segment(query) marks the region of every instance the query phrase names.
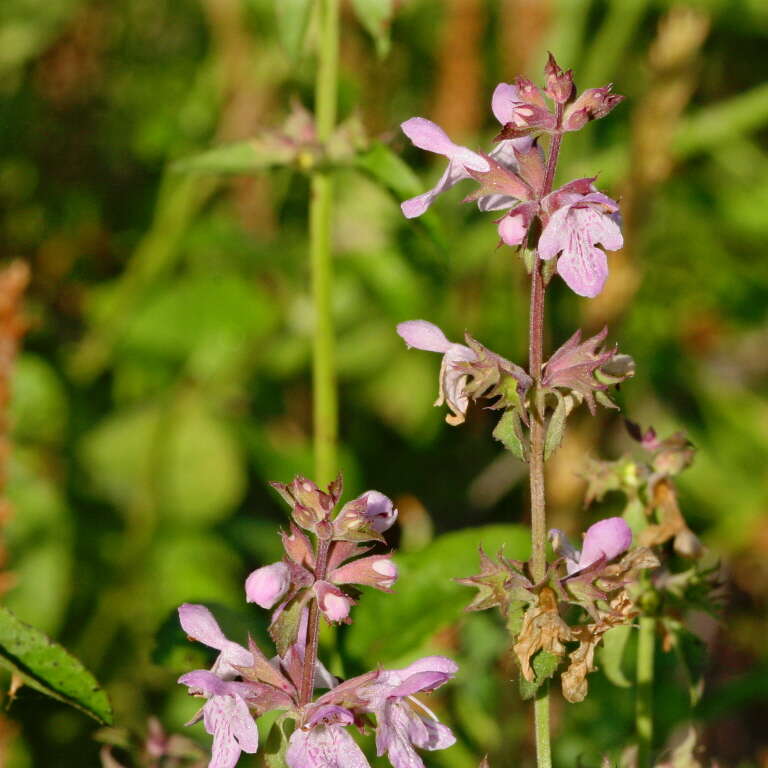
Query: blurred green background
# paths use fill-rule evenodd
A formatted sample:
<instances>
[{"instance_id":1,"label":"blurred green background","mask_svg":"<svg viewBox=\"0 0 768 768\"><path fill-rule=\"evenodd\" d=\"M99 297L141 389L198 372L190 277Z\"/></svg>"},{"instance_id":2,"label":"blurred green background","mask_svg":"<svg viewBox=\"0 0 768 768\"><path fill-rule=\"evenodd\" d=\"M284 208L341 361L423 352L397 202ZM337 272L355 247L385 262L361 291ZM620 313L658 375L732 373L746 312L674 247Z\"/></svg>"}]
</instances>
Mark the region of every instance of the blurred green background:
<instances>
[{"instance_id":1,"label":"blurred green background","mask_svg":"<svg viewBox=\"0 0 768 768\"><path fill-rule=\"evenodd\" d=\"M273 0L4 0L0 5L0 255L28 260L33 272L26 309L31 324L13 378L13 451L7 492L15 512L4 533L16 586L3 598L21 617L62 641L108 686L119 726L142 732L151 713L176 732L196 709L174 678L209 658L175 630L175 607L186 600L220 604L237 640L245 640L244 622L263 637L265 617L244 611L242 580L249 570L276 559L284 511L265 483L312 471L309 357L312 325L307 262L307 177L294 168L279 168L248 177L185 175L172 163L213 146L281 128L296 99L312 110L314 29L310 25L306 53L294 62L280 43ZM425 190L442 170L442 161L408 147L396 127L412 114L432 118L458 142L485 147L495 130L489 106L494 84L522 72L538 80L548 48L584 88L611 82L628 98L609 118L566 138L558 180L599 172L599 187L622 200L627 248L609 256L611 275L604 293L595 301L578 300L557 280L549 293L549 349L580 325L587 333L609 323L610 336L637 359L637 374L619 394L625 414L664 433L684 427L700 451L682 483L682 503L692 526L722 558L730 586L724 621L697 623L711 651L705 698L696 712L709 753L723 765L766 766L768 545L768 323L768 5L762 0L709 0L684 4L658 0L405 0L396 3L391 50L383 59L346 4L342 19L340 118L358 121L357 135L383 141L412 166ZM461 189L443 197L426 223L405 221L391 193L349 167L337 173L335 312L341 404L342 463L348 496L375 487L398 501L402 521L393 538L405 560L395 596L364 596L353 628L342 632L334 667L349 674L435 650L457 657L464 671L434 704L460 738L456 748L426 757L429 766L469 768L487 751L494 766L531 765L530 708L519 701L505 633L494 615L460 615L471 594L447 580L475 572L477 542L527 556L523 529L494 526L526 523L526 471L489 437L496 417L477 408L462 428L448 427L434 401L439 358L405 350L393 327L418 316L439 323L454 340L466 329L490 347L520 363L526 358L527 300L525 273L510 248L497 249L492 219L461 203ZM0 721L0 767L99 766L93 723L25 688ZM593 765L631 740L632 691L615 687L597 672L585 704L554 703L556 764ZM630 447L619 414L579 412L548 470L551 523L576 534L599 512L582 509L579 470L587 456L615 457ZM684 689L661 653L657 691L660 746L686 714ZM188 733L209 744L200 725Z\"/></svg>"}]
</instances>

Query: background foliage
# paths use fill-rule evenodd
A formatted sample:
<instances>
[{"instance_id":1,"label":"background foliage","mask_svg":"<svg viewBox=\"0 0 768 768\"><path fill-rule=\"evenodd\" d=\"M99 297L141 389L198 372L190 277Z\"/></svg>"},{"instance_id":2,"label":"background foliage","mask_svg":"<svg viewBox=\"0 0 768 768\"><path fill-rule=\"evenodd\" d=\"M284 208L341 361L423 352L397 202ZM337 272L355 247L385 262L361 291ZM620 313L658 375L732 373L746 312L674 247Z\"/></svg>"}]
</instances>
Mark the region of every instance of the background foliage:
<instances>
[{"instance_id":1,"label":"background foliage","mask_svg":"<svg viewBox=\"0 0 768 768\"><path fill-rule=\"evenodd\" d=\"M424 222L407 222L377 177L404 195L432 183L441 165L407 147L395 127L412 114L430 116L457 141L477 146L493 132L488 106L493 85L519 72L538 77L547 48L575 71L581 88L613 81L628 100L609 119L566 139L561 178L600 170L600 186L623 198L627 248L609 259L612 272L604 295L592 302L578 301L557 283L552 290L548 346L563 342L577 319L587 333L609 323L612 337L637 358L637 374L620 395L625 414L664 433L683 426L700 450L683 483L683 503L694 529L721 555L731 591L723 622L696 620L709 648L707 692L697 710L711 754L727 765L764 765L768 678L765 608L768 591L768 424L767 385L768 206L768 6L759 0L703 0L683 5L665 0L408 0L396 4L390 46L355 21L350 3L343 16L341 114L355 121L353 149L379 140L413 164L418 180L380 151L338 172L335 305L340 375L343 467L348 495L375 486L398 501L403 579L395 597L365 596L352 629L342 632L335 667L351 675L372 661L397 662L430 648L458 657L462 676L435 704L461 736L455 749L429 756L430 765L466 768L487 750L496 765L530 763L528 712L518 699L503 629L491 616L460 613L470 593L448 580L475 571L477 543L526 556L524 469L489 438L494 416L477 410L462 429L448 428L435 408L437 357L406 352L393 327L401 320L424 316L456 338L465 330L512 359L524 361L527 299L522 267L509 249L497 249L493 224L452 192ZM176 731L196 708L174 681L179 672L205 660L175 627L174 608L182 601L216 602L241 640L247 626L263 632L263 617L242 611L242 579L248 571L279 556L276 529L285 515L265 481L311 472L309 354L312 325L307 281L306 178L296 163L284 168L273 148L250 158L265 169L248 176L183 173L174 164L207 148L281 127L297 99L311 110L313 63L270 0L3 0L0 17L0 254L27 259L33 269L27 309L32 325L13 377L13 452L8 492L15 513L5 532L16 584L4 600L22 619L44 629L78 655L108 688L118 724L142 732L151 713ZM91 721L23 688L0 723L0 764L11 767L99 765ZM618 753L631 734L632 693L597 674L585 704L556 707L556 763L598 765L601 752ZM577 420L549 468L551 523L576 534L596 512L582 509L579 467L590 454L613 458L629 447L618 414ZM686 692L662 654L657 695L663 740L686 715Z\"/></svg>"}]
</instances>

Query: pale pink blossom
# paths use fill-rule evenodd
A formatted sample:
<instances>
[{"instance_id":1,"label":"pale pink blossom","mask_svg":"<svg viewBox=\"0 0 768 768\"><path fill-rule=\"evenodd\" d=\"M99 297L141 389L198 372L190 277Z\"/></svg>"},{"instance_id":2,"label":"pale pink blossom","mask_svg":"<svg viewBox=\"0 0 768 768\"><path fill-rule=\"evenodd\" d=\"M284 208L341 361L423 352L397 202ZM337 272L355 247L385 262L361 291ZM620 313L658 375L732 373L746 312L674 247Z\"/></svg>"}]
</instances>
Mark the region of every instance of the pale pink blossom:
<instances>
[{"instance_id":1,"label":"pale pink blossom","mask_svg":"<svg viewBox=\"0 0 768 768\"><path fill-rule=\"evenodd\" d=\"M597 247L598 242L606 250L614 251L623 247L623 239L618 220L618 206L616 202L602 193L597 192L592 183L593 179L580 179L557 190L542 201L543 207L550 212L539 240L538 253L542 259L548 260L560 254L557 264L557 270L568 286L578 295L593 298L601 292L608 275L607 257L604 250Z\"/></svg>"},{"instance_id":2,"label":"pale pink blossom","mask_svg":"<svg viewBox=\"0 0 768 768\"><path fill-rule=\"evenodd\" d=\"M581 551L575 549L564 533L558 529L553 529L549 532L549 536L553 543L553 548L557 553L565 558L567 571L571 575L584 570L602 560L606 563L628 550L632 542L632 533L626 521L620 517L611 517L599 521L591 526L585 533Z\"/></svg>"},{"instance_id":3,"label":"pale pink blossom","mask_svg":"<svg viewBox=\"0 0 768 768\"><path fill-rule=\"evenodd\" d=\"M422 350L437 352L443 354L439 382L439 395L434 405L439 406L445 402L454 414L447 419L449 423L456 424L463 422L469 403L469 398L465 391L468 375L458 364L477 360L477 355L470 348L464 345L450 342L440 328L425 320L414 320L400 323L397 327L397 332L404 340L408 346Z\"/></svg>"},{"instance_id":4,"label":"pale pink blossom","mask_svg":"<svg viewBox=\"0 0 768 768\"><path fill-rule=\"evenodd\" d=\"M256 603L262 608L269 609L279 602L289 589L291 585L291 573L287 564L281 561L272 564L253 571L246 579L245 588L247 602Z\"/></svg>"}]
</instances>

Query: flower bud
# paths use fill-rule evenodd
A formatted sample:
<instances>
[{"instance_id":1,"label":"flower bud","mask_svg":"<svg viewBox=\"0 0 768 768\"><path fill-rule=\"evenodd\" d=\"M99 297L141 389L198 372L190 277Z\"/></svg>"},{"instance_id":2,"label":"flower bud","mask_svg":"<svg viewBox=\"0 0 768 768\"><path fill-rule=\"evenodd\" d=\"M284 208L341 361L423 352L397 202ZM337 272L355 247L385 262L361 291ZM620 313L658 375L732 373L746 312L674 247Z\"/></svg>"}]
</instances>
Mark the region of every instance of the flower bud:
<instances>
[{"instance_id":1,"label":"flower bud","mask_svg":"<svg viewBox=\"0 0 768 768\"><path fill-rule=\"evenodd\" d=\"M319 523L327 519L338 501L342 488L342 482L340 474L329 486L327 492L321 491L314 482L298 474L290 484L275 482L269 483L293 509L292 516L295 522L303 528L314 531Z\"/></svg>"},{"instance_id":2,"label":"flower bud","mask_svg":"<svg viewBox=\"0 0 768 768\"><path fill-rule=\"evenodd\" d=\"M565 104L570 98L573 92L573 74L572 69L564 72L559 66L550 52L545 68L546 82L546 93L552 100L559 104Z\"/></svg>"},{"instance_id":3,"label":"flower bud","mask_svg":"<svg viewBox=\"0 0 768 768\"><path fill-rule=\"evenodd\" d=\"M338 623L344 622L348 624L348 616L354 601L337 587L324 580L317 580L313 586L319 609L328 621Z\"/></svg>"},{"instance_id":4,"label":"flower bud","mask_svg":"<svg viewBox=\"0 0 768 768\"><path fill-rule=\"evenodd\" d=\"M567 109L563 121L563 128L566 132L580 129L587 121L602 118L614 109L623 99L622 95L611 93L612 85L585 90Z\"/></svg>"},{"instance_id":5,"label":"flower bud","mask_svg":"<svg viewBox=\"0 0 768 768\"><path fill-rule=\"evenodd\" d=\"M330 580L336 584L360 584L374 587L383 591L390 591L398 576L397 567L388 555L374 555L353 561L334 570L329 576Z\"/></svg>"},{"instance_id":6,"label":"flower bud","mask_svg":"<svg viewBox=\"0 0 768 768\"><path fill-rule=\"evenodd\" d=\"M281 600L291 585L290 570L286 563L280 561L260 568L252 572L245 581L245 589L247 602L253 602L266 609L270 609Z\"/></svg>"},{"instance_id":7,"label":"flower bud","mask_svg":"<svg viewBox=\"0 0 768 768\"><path fill-rule=\"evenodd\" d=\"M336 539L352 541L384 540L381 534L393 525L397 517L397 511L388 497L378 491L370 490L344 505L334 522L334 535Z\"/></svg>"}]
</instances>

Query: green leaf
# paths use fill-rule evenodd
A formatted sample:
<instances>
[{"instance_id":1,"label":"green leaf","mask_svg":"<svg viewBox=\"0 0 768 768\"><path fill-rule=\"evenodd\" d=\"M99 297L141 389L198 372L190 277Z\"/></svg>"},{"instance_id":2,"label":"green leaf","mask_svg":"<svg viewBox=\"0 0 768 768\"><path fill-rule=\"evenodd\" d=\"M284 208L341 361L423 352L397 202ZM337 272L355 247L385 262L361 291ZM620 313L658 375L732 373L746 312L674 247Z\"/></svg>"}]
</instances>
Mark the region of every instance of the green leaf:
<instances>
[{"instance_id":1,"label":"green leaf","mask_svg":"<svg viewBox=\"0 0 768 768\"><path fill-rule=\"evenodd\" d=\"M268 768L286 768L286 764L285 756L289 739L294 729L293 725L294 721L286 716L284 714L275 721L267 737L264 748L264 757Z\"/></svg>"},{"instance_id":2,"label":"green leaf","mask_svg":"<svg viewBox=\"0 0 768 768\"><path fill-rule=\"evenodd\" d=\"M610 630L604 635L602 645L598 650L600 661L599 667L611 683L622 688L630 688L634 682L627 672L627 649L628 643L635 629L630 625L616 627Z\"/></svg>"},{"instance_id":3,"label":"green leaf","mask_svg":"<svg viewBox=\"0 0 768 768\"><path fill-rule=\"evenodd\" d=\"M106 694L92 675L80 662L63 648L38 630L22 622L7 608L0 606L0 663L20 675L26 684L49 696L71 705L102 723L112 724L112 709Z\"/></svg>"},{"instance_id":4,"label":"green leaf","mask_svg":"<svg viewBox=\"0 0 768 768\"><path fill-rule=\"evenodd\" d=\"M557 449L562 441L567 416L565 399L560 394L556 392L558 399L558 403L548 422L545 440L544 456L546 462Z\"/></svg>"},{"instance_id":5,"label":"green leaf","mask_svg":"<svg viewBox=\"0 0 768 768\"><path fill-rule=\"evenodd\" d=\"M547 651L541 650L533 657L531 665L535 676L533 681L528 681L521 675L519 681L520 696L524 701L533 698L540 686L548 679L552 677L560 664L561 658L558 656Z\"/></svg>"},{"instance_id":6,"label":"green leaf","mask_svg":"<svg viewBox=\"0 0 768 768\"><path fill-rule=\"evenodd\" d=\"M275 7L278 36L281 43L292 60L297 60L301 55L308 25L312 6L312 0L275 0Z\"/></svg>"},{"instance_id":7,"label":"green leaf","mask_svg":"<svg viewBox=\"0 0 768 768\"><path fill-rule=\"evenodd\" d=\"M396 555L394 559L400 572L394 595L370 591L362 597L346 639L348 653L369 666L397 661L406 654L417 650L440 629L460 619L472 598L472 591L452 580L476 573L478 569L477 547L481 545L488 551L497 551L503 547L506 555L513 558L526 559L530 551L529 532L521 525L492 525L445 534L417 552Z\"/></svg>"},{"instance_id":8,"label":"green leaf","mask_svg":"<svg viewBox=\"0 0 768 768\"><path fill-rule=\"evenodd\" d=\"M185 394L174 403L164 421L162 433L158 438L155 456L158 462L155 481L158 499L167 519L175 520L180 524L196 524L212 522L228 515L242 499L246 487L245 458L240 444L226 424L209 412L204 399L196 391Z\"/></svg>"},{"instance_id":9,"label":"green leaf","mask_svg":"<svg viewBox=\"0 0 768 768\"><path fill-rule=\"evenodd\" d=\"M292 164L296 156L296 151L290 144L278 142L272 137L267 136L260 138L255 138L214 148L173 163L173 171L200 174L246 174Z\"/></svg>"},{"instance_id":10,"label":"green leaf","mask_svg":"<svg viewBox=\"0 0 768 768\"><path fill-rule=\"evenodd\" d=\"M386 56L390 49L390 24L394 9L393 0L352 0L352 4L359 21L374 39L378 55L382 58Z\"/></svg>"},{"instance_id":11,"label":"green leaf","mask_svg":"<svg viewBox=\"0 0 768 768\"><path fill-rule=\"evenodd\" d=\"M516 408L505 411L493 431L493 437L498 440L514 455L522 461L527 461L527 448L520 418Z\"/></svg>"},{"instance_id":12,"label":"green leaf","mask_svg":"<svg viewBox=\"0 0 768 768\"><path fill-rule=\"evenodd\" d=\"M294 600L283 610L275 621L269 628L269 633L274 642L279 655L284 656L291 645L295 643L297 639L302 612L305 606L308 596L308 595Z\"/></svg>"}]
</instances>

